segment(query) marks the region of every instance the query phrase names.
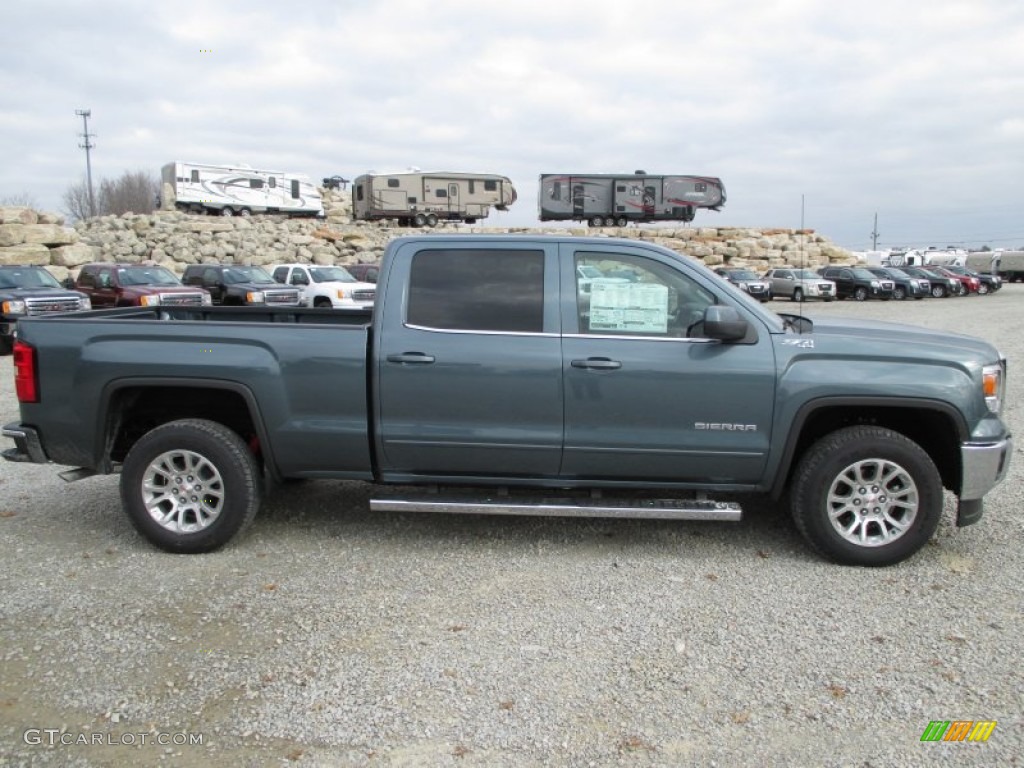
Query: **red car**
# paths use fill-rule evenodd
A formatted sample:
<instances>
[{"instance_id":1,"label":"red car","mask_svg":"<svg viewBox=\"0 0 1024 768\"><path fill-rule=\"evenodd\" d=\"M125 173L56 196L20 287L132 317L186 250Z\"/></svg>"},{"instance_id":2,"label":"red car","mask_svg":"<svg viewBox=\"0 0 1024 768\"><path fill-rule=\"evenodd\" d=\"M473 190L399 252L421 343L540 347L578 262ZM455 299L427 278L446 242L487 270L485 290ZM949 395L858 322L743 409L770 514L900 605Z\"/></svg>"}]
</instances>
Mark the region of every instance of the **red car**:
<instances>
[{"instance_id":1,"label":"red car","mask_svg":"<svg viewBox=\"0 0 1024 768\"><path fill-rule=\"evenodd\" d=\"M960 284L961 288L960 295L967 295L971 293L978 293L980 285L980 281L976 278L968 275L964 275L948 270L942 266L925 266L924 269L938 275L956 280Z\"/></svg>"}]
</instances>

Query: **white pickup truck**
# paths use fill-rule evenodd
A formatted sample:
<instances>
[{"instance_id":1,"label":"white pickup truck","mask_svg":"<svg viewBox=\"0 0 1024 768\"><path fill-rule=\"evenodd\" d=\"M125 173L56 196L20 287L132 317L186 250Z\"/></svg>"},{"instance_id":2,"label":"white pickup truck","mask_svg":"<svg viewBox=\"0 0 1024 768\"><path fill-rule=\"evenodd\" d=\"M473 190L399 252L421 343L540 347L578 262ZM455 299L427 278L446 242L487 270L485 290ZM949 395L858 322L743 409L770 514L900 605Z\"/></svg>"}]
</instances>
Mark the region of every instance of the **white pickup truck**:
<instances>
[{"instance_id":1,"label":"white pickup truck","mask_svg":"<svg viewBox=\"0 0 1024 768\"><path fill-rule=\"evenodd\" d=\"M358 308L364 309L373 307L377 287L371 283L360 282L341 266L322 266L296 263L276 265L272 268L272 275L276 281L299 288L301 305L311 307Z\"/></svg>"}]
</instances>

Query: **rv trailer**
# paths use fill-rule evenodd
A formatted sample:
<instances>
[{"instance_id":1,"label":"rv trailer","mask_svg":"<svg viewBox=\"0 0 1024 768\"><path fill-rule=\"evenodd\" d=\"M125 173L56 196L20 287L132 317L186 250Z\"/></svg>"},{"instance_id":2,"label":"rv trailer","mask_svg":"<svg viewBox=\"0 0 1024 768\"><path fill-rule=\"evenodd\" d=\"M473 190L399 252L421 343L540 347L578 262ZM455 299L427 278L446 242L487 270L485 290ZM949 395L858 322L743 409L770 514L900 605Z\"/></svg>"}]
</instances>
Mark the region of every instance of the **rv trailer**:
<instances>
[{"instance_id":1,"label":"rv trailer","mask_svg":"<svg viewBox=\"0 0 1024 768\"><path fill-rule=\"evenodd\" d=\"M256 169L246 166L226 166L181 162L173 162L162 167L162 181L173 189L175 207L180 210L198 214L212 213L226 216L262 213L324 217L324 210L320 193L306 175Z\"/></svg>"},{"instance_id":2,"label":"rv trailer","mask_svg":"<svg viewBox=\"0 0 1024 768\"><path fill-rule=\"evenodd\" d=\"M725 190L720 178L688 175L653 175L638 170L632 174L541 174L538 205L540 221L558 221L562 220L585 221L592 227L609 226L624 226L630 222L677 221L689 222L694 219L697 207L718 211L726 200Z\"/></svg>"},{"instance_id":3,"label":"rv trailer","mask_svg":"<svg viewBox=\"0 0 1024 768\"><path fill-rule=\"evenodd\" d=\"M353 216L358 220L396 219L403 226L434 227L441 221L460 221L471 224L488 216L492 206L498 210L505 210L516 201L517 194L509 178L500 175L471 173L407 171L389 174L371 172L357 177L352 183Z\"/></svg>"},{"instance_id":4,"label":"rv trailer","mask_svg":"<svg viewBox=\"0 0 1024 768\"><path fill-rule=\"evenodd\" d=\"M998 250L973 252L968 255L967 262L968 267L978 272L997 274L1007 282L1013 282L1024 281L1024 250Z\"/></svg>"}]
</instances>

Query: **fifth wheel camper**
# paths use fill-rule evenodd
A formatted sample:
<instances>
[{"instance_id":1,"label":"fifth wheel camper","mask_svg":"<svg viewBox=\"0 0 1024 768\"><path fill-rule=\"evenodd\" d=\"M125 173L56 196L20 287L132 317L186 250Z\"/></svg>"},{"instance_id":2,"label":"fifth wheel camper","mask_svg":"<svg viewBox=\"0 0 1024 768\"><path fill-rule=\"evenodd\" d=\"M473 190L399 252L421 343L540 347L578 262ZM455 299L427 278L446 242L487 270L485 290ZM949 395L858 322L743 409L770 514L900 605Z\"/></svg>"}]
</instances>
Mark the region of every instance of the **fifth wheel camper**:
<instances>
[{"instance_id":1,"label":"fifth wheel camper","mask_svg":"<svg viewBox=\"0 0 1024 768\"><path fill-rule=\"evenodd\" d=\"M393 219L403 226L434 227L441 221L460 221L471 225L488 216L491 207L504 211L517 200L517 194L509 178L500 175L456 172L426 172L415 170L397 173L367 173L356 178L352 183L353 216L359 220L374 220Z\"/></svg>"}]
</instances>

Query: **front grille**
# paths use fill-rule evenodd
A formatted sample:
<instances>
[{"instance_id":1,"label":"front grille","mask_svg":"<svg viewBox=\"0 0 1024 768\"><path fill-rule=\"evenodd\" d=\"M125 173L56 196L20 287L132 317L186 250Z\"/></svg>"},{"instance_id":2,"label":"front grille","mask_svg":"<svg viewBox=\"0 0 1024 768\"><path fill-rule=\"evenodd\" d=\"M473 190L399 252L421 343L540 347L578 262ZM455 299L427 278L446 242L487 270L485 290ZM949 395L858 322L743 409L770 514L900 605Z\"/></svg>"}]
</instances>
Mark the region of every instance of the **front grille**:
<instances>
[{"instance_id":1,"label":"front grille","mask_svg":"<svg viewBox=\"0 0 1024 768\"><path fill-rule=\"evenodd\" d=\"M353 300L358 301L372 302L375 301L375 290L369 289L364 290L359 290L353 291L352 296Z\"/></svg>"},{"instance_id":2,"label":"front grille","mask_svg":"<svg viewBox=\"0 0 1024 768\"><path fill-rule=\"evenodd\" d=\"M890 291L894 290L894 283L890 281L881 281L881 286L882 290L886 291Z\"/></svg>"},{"instance_id":3,"label":"front grille","mask_svg":"<svg viewBox=\"0 0 1024 768\"><path fill-rule=\"evenodd\" d=\"M264 296L266 304L289 305L297 305L299 302L299 295L297 291L265 291Z\"/></svg>"},{"instance_id":4,"label":"front grille","mask_svg":"<svg viewBox=\"0 0 1024 768\"><path fill-rule=\"evenodd\" d=\"M27 315L31 316L59 312L76 311L82 309L80 301L77 297L61 297L59 298L42 298L26 299L26 307Z\"/></svg>"},{"instance_id":5,"label":"front grille","mask_svg":"<svg viewBox=\"0 0 1024 768\"><path fill-rule=\"evenodd\" d=\"M819 291L822 293L832 293L832 285L828 283L819 284Z\"/></svg>"},{"instance_id":6,"label":"front grille","mask_svg":"<svg viewBox=\"0 0 1024 768\"><path fill-rule=\"evenodd\" d=\"M160 293L160 304L164 306L203 306L203 295L198 293Z\"/></svg>"}]
</instances>

